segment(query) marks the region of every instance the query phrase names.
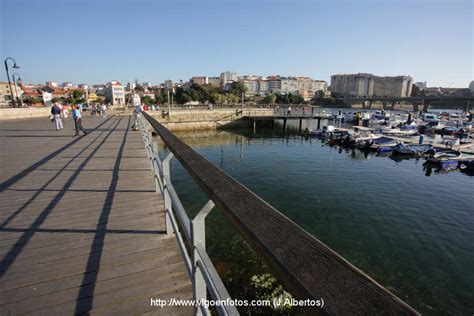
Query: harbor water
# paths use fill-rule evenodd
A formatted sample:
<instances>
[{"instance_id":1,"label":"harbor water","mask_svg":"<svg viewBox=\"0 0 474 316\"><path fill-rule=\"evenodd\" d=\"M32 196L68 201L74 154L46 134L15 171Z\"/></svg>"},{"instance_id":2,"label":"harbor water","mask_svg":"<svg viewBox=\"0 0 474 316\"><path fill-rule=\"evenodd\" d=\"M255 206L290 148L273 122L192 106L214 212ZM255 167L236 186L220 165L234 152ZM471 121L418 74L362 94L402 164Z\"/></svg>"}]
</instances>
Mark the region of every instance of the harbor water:
<instances>
[{"instance_id":1,"label":"harbor water","mask_svg":"<svg viewBox=\"0 0 474 316\"><path fill-rule=\"evenodd\" d=\"M472 314L474 305L474 176L458 171L442 173L426 169L423 159L393 159L355 150L331 147L316 139L306 139L296 134L283 135L279 129L257 129L255 133L250 130L192 132L182 132L176 134L202 155L275 207L295 222L422 313L438 315L450 314L459 315ZM239 236L215 209L207 220L207 239L208 249L233 297L241 297L247 294L235 285L235 274L230 277L229 271L243 265L252 273L261 273L250 252L235 244L243 244ZM189 214L195 214L208 200L180 165L175 160L172 166L172 180Z\"/></svg>"}]
</instances>

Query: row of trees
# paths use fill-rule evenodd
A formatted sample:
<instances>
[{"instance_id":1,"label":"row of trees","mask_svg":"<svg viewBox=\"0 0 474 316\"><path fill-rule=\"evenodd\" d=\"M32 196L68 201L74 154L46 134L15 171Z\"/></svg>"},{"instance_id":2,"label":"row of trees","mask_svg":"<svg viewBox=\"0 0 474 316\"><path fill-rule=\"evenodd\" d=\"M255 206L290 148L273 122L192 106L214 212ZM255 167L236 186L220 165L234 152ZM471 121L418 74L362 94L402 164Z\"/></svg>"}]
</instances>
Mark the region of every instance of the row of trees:
<instances>
[{"instance_id":1,"label":"row of trees","mask_svg":"<svg viewBox=\"0 0 474 316\"><path fill-rule=\"evenodd\" d=\"M216 87L209 85L193 85L187 90L181 87L177 88L172 96L175 103L180 104L196 101L201 103L210 102L214 104L232 104L239 103L247 90L244 84L240 82L237 82L232 85L230 90L224 91ZM264 97L257 96L245 98L245 102L251 101L256 103L269 104L299 104L308 103L301 96L289 93L284 95L278 94L270 94ZM155 103L162 104L168 102L168 95L166 89L156 89L154 92L155 99L149 96L145 95L141 97L142 104L150 105ZM144 91L143 87L137 86L134 91L140 92Z\"/></svg>"},{"instance_id":2,"label":"row of trees","mask_svg":"<svg viewBox=\"0 0 474 316\"><path fill-rule=\"evenodd\" d=\"M83 94L84 93L79 90L74 90L72 94L70 96L66 97L59 97L61 98L56 97L52 98L51 103L58 102L73 104L77 104L85 102L85 99ZM39 98L30 96L29 96L23 99L24 103L29 105L34 104L40 103L42 102Z\"/></svg>"}]
</instances>

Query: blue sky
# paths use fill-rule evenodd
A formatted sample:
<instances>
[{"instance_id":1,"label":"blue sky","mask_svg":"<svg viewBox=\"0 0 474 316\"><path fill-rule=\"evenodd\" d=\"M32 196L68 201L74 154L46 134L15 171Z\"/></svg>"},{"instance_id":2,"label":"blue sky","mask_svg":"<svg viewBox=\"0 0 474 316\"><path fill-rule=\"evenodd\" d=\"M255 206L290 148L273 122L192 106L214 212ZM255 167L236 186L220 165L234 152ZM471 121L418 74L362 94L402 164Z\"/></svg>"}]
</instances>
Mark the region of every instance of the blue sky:
<instances>
[{"instance_id":1,"label":"blue sky","mask_svg":"<svg viewBox=\"0 0 474 316\"><path fill-rule=\"evenodd\" d=\"M19 72L25 82L70 81L77 83L105 82L114 79L124 82L135 80L157 83L167 79L186 80L195 75L218 76L221 71L232 70L240 74L259 74L304 75L329 81L332 74L341 73L367 72L382 75L411 75L417 81L427 81L429 86L467 87L474 76L473 47L473 0L423 0L293 1L247 0L241 1L177 0L173 1L73 0L1 0L1 58L14 57L20 66ZM0 79L5 80L6 76L2 66Z\"/></svg>"}]
</instances>

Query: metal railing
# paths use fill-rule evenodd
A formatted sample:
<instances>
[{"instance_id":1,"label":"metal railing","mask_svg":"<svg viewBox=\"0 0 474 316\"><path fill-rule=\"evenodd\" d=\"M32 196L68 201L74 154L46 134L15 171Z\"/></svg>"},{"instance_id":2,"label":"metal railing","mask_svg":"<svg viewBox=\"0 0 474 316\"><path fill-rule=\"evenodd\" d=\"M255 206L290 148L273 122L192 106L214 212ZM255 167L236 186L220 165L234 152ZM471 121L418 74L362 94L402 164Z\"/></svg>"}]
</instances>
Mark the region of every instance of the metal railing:
<instances>
[{"instance_id":1,"label":"metal railing","mask_svg":"<svg viewBox=\"0 0 474 316\"><path fill-rule=\"evenodd\" d=\"M166 233L169 235L175 235L189 276L192 282L193 292L193 300L198 301L207 300L207 290L214 301L230 300L230 296L225 287L206 251L205 232L205 219L215 206L210 199L193 219L189 218L172 184L170 176L170 162L173 157L173 153L169 152L165 159L161 160L159 156L158 145L152 138L152 134L148 129L142 116L138 114L137 119L137 124L142 135L150 162L150 167L154 174L155 188L156 192L162 194L164 198L166 226ZM237 315L239 314L235 306L229 306L221 304L216 307L220 315ZM195 315L210 315L209 311L203 303L195 308ZM184 240L182 234L185 238L187 243L191 249L189 254Z\"/></svg>"},{"instance_id":2,"label":"metal railing","mask_svg":"<svg viewBox=\"0 0 474 316\"><path fill-rule=\"evenodd\" d=\"M265 263L270 271L293 297L300 300L324 301L322 308L323 312L334 314L360 314L417 315L419 313L390 292L277 210L223 171L205 159L148 114L144 113L137 119L142 134L154 174L156 191L164 195L166 215L166 230L168 234L175 234L189 275L192 281L193 297L196 301L206 299L208 291L213 300L226 300L230 298L206 251L205 240L205 218L215 206ZM170 175L170 161L174 156L210 199L192 220L188 217L171 182ZM144 119L146 119L170 151L165 159L161 160L158 155L158 146L153 141ZM233 306L215 306L220 315L237 315L239 311ZM209 310L201 306L195 308L195 314L209 314Z\"/></svg>"}]
</instances>

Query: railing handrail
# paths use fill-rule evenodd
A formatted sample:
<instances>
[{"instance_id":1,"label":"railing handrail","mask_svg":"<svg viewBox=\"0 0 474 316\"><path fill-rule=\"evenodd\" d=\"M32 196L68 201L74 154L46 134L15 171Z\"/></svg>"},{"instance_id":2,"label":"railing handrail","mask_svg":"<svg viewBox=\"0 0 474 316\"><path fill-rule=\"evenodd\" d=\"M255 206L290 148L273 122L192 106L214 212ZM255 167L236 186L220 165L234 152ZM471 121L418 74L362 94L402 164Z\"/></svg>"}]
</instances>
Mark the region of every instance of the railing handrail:
<instances>
[{"instance_id":1,"label":"railing handrail","mask_svg":"<svg viewBox=\"0 0 474 316\"><path fill-rule=\"evenodd\" d=\"M144 112L144 116L169 149L219 210L244 238L256 253L267 265L272 273L295 298L300 299L324 300L324 311L334 314L419 314L415 310L313 236L308 233L284 215L223 171L205 159L149 115Z\"/></svg>"}]
</instances>

